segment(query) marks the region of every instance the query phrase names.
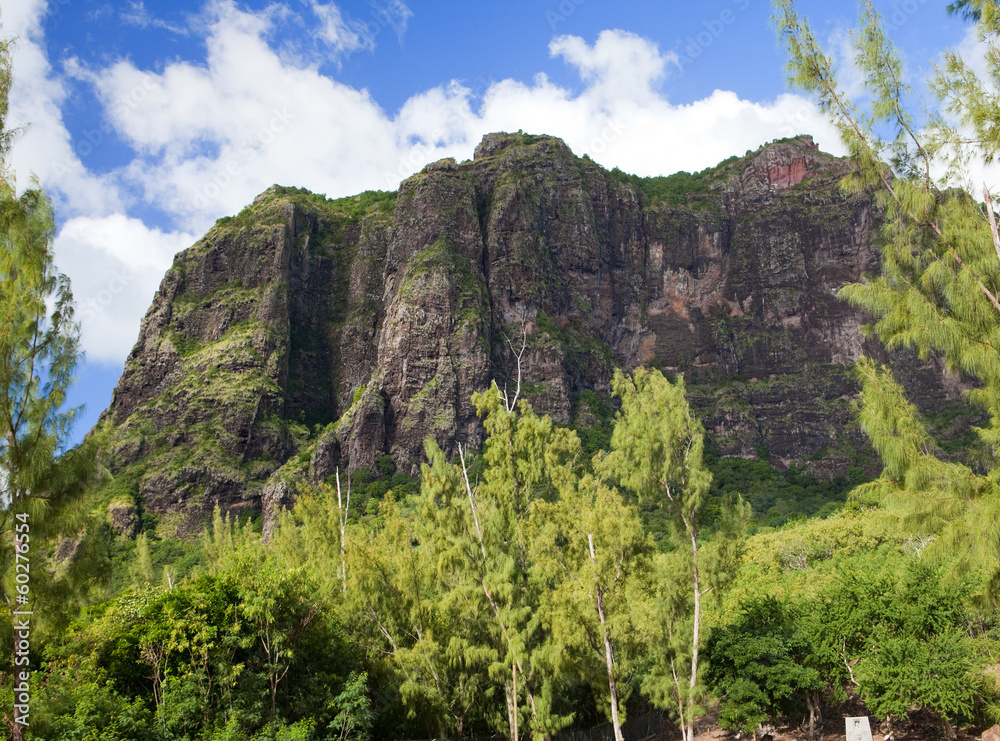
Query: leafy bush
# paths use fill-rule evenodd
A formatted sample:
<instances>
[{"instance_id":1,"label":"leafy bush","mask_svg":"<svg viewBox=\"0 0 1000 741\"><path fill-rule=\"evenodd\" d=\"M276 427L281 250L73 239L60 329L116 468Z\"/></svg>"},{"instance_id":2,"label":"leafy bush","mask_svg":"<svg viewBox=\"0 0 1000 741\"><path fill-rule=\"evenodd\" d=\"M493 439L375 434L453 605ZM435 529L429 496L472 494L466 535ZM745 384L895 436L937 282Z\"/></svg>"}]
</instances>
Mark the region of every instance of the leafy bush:
<instances>
[{"instance_id":1,"label":"leafy bush","mask_svg":"<svg viewBox=\"0 0 1000 741\"><path fill-rule=\"evenodd\" d=\"M843 687L852 683L875 716L890 719L904 717L918 707L928 709L940 718L947 734L953 721L971 718L976 707L984 698L983 661L965 627L969 585L946 583L934 567L915 558L905 560L860 556L840 570L837 580L818 596L808 623L819 663L831 678L835 692L843 696Z\"/></svg>"},{"instance_id":2,"label":"leafy bush","mask_svg":"<svg viewBox=\"0 0 1000 741\"><path fill-rule=\"evenodd\" d=\"M802 716L808 693L816 693L824 686L819 671L810 665L813 657L812 644L792 610L773 597L766 596L751 600L741 605L740 615L733 624L713 631L707 643L706 654L709 664L707 675L709 685L722 697L719 722L722 727L749 733L760 723L784 714L794 718Z\"/></svg>"}]
</instances>

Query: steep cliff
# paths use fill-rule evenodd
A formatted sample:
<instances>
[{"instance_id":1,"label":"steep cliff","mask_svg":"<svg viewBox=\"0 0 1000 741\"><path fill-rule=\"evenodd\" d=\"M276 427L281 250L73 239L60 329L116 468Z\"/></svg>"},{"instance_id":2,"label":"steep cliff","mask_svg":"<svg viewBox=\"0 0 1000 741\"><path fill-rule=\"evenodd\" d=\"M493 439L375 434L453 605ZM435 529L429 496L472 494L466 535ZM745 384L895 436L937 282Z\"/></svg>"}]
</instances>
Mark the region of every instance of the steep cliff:
<instances>
[{"instance_id":1,"label":"steep cliff","mask_svg":"<svg viewBox=\"0 0 1000 741\"><path fill-rule=\"evenodd\" d=\"M274 508L290 498L296 476L324 479L339 465L355 469L389 453L403 470L413 470L430 435L447 450L482 439L470 395L491 382L513 385L519 352L523 390L534 407L564 424L593 422L592 399L607 395L612 369L647 364L686 374L692 399L721 454L768 455L775 464L799 463L827 477L861 461L866 446L851 422L850 400L857 390L849 366L862 351L859 313L835 298L838 287L878 268L872 236L879 219L870 200L837 189L848 163L820 152L808 137L780 141L696 175L643 179L605 170L554 137L488 134L468 162L435 162L401 184L398 193L368 193L335 201L296 188L271 187L236 217L221 219L200 242L176 256L150 308L106 415L119 429L110 467L167 529L185 532L218 502L226 510ZM932 387L941 374L913 366L911 382Z\"/></svg>"}]
</instances>

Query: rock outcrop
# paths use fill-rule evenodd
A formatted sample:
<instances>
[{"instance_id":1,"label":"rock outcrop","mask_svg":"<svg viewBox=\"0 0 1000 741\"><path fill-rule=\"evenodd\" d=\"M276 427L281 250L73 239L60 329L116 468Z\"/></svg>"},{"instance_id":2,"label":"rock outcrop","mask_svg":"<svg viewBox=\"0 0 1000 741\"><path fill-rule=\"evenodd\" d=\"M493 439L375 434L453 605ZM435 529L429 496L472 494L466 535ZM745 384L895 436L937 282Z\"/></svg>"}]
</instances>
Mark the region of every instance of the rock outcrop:
<instances>
[{"instance_id":1,"label":"rock outcrop","mask_svg":"<svg viewBox=\"0 0 1000 741\"><path fill-rule=\"evenodd\" d=\"M451 452L457 443L478 444L483 433L469 396L494 381L512 385L520 353L524 394L534 407L566 425L593 418L584 391L607 397L612 369L648 364L686 376L692 399L721 454L768 455L777 466L794 462L827 477L858 463L866 445L850 422L855 383L849 366L863 350L860 313L835 298L840 286L878 268L872 237L879 218L871 201L837 189L848 163L820 152L808 137L780 141L693 176L641 179L610 171L572 153L559 138L515 134L488 134L469 162L438 161L402 183L398 193L368 193L336 201L295 188L272 187L237 216L220 220L195 246L177 255L150 308L106 415L119 429L110 465L166 528L182 532L202 520L216 502L229 511L285 506L293 497L296 476L322 480L340 466L355 470L388 453L402 471L415 471L428 435ZM914 382L933 385L940 374L913 368Z\"/></svg>"}]
</instances>

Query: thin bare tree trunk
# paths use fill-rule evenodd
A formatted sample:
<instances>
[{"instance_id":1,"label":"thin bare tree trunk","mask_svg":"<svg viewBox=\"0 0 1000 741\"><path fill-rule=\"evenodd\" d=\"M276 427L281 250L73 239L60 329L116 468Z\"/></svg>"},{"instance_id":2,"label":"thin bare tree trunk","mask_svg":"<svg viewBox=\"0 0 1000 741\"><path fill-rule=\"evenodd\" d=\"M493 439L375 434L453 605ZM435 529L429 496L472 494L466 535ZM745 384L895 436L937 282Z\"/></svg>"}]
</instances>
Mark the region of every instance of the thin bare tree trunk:
<instances>
[{"instance_id":1,"label":"thin bare tree trunk","mask_svg":"<svg viewBox=\"0 0 1000 741\"><path fill-rule=\"evenodd\" d=\"M510 733L510 741L518 741L519 732L518 725L517 684L517 662L512 663L512 680L510 684L505 681L505 691Z\"/></svg>"},{"instance_id":2,"label":"thin bare tree trunk","mask_svg":"<svg viewBox=\"0 0 1000 741\"><path fill-rule=\"evenodd\" d=\"M956 732L954 728L951 724L947 717L942 715L942 723L945 740L952 741L956 738Z\"/></svg>"},{"instance_id":3,"label":"thin bare tree trunk","mask_svg":"<svg viewBox=\"0 0 1000 741\"><path fill-rule=\"evenodd\" d=\"M349 479L347 488L346 507L343 502L338 467L336 470L336 482L338 498L338 518L340 533L341 574L343 591L346 593L347 589L346 570L347 570L345 541L346 535L346 525L349 514L349 510L351 489Z\"/></svg>"},{"instance_id":4,"label":"thin bare tree trunk","mask_svg":"<svg viewBox=\"0 0 1000 741\"><path fill-rule=\"evenodd\" d=\"M613 728L616 741L624 741L619 717L618 700L614 668L614 653L607 626L603 600L604 593L599 584L595 584L595 591L598 614L602 629L602 635L604 644L606 665L608 676ZM593 535L588 533L591 560L596 563L596 557L593 539Z\"/></svg>"},{"instance_id":5,"label":"thin bare tree trunk","mask_svg":"<svg viewBox=\"0 0 1000 741\"><path fill-rule=\"evenodd\" d=\"M694 594L694 608L692 638L692 652L691 673L687 706L690 711L697 681L697 676L699 653L700 627L700 599L701 595L699 579L698 556L698 549L696 537L696 530L693 522L688 522L685 518L685 524L688 529L693 547L692 556L692 570ZM693 741L693 717L686 729L685 741Z\"/></svg>"},{"instance_id":6,"label":"thin bare tree trunk","mask_svg":"<svg viewBox=\"0 0 1000 741\"><path fill-rule=\"evenodd\" d=\"M807 705L809 710L809 735L810 739L815 739L815 726L817 719L821 720L819 699L816 693L810 692L806 696Z\"/></svg>"}]
</instances>

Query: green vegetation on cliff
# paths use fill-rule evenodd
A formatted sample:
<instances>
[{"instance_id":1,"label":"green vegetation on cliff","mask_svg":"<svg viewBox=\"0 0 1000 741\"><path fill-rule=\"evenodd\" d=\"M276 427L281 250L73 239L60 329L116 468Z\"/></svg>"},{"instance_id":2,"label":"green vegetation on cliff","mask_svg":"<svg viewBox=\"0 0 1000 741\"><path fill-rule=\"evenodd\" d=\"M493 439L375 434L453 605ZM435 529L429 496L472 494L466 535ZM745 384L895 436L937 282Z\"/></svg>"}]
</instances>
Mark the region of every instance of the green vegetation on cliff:
<instances>
[{"instance_id":1,"label":"green vegetation on cliff","mask_svg":"<svg viewBox=\"0 0 1000 741\"><path fill-rule=\"evenodd\" d=\"M9 728L16 682L30 683L35 739L378 740L504 735L514 741L610 722L619 741L626 721L654 708L672 716L689 741L697 719L716 702L722 727L748 733L762 722L784 719L816 730L823 709L863 708L892 728L921 711L952 737L956 724L982 727L1000 719L997 682L1000 358L996 357L1000 242L991 206L934 186L916 167L931 149L884 143L852 118L842 124L858 163L854 185L884 188L884 274L850 285L842 294L874 314L873 332L891 346L941 354L982 411L975 425L959 400L924 399L918 411L888 368L858 355L850 309L834 302L833 289L865 272L870 204L836 190L847 164L815 152L808 138L778 142L698 173L644 179L602 169L548 136L490 135L473 162L434 162L392 194L372 191L340 200L277 185L177 258L161 287L108 414L115 436L104 452L111 472L80 499L99 434L76 451L55 455L68 418L58 413L76 351L67 287L50 269L51 211L37 190L20 202L1 178L0 313L12 321L0 340L0 418L27 420L0 437L6 516L30 513L36 615L27 677L15 675L14 632L0 629L0 689ZM860 38L877 120L912 130L892 74L900 65L869 7ZM799 77L831 109L846 110L822 56L787 1L778 8ZM992 153L1000 147L987 120L996 98L956 106ZM17 364L42 335L49 371L36 378ZM946 97L971 84L961 61L950 58L941 84ZM997 7L972 0L987 41L996 42ZM0 51L0 155L8 79L4 46ZM896 370L921 389L920 371L901 360ZM87 579L93 563L111 564L103 579ZM881 162L889 154L899 173L890 181ZM18 587L7 557L5 594Z\"/></svg>"},{"instance_id":2,"label":"green vegetation on cliff","mask_svg":"<svg viewBox=\"0 0 1000 741\"><path fill-rule=\"evenodd\" d=\"M741 162L743 158L733 156L710 168L694 173L682 171L666 176L651 176L643 177L626 173L617 168L611 170L611 177L618 182L629 184L641 194L644 202L649 205L660 203L667 205L680 206L688 205L692 199L696 204L704 199L695 198L699 195L707 196L713 183L720 181L730 170L731 165ZM708 204L702 203L702 208Z\"/></svg>"}]
</instances>

